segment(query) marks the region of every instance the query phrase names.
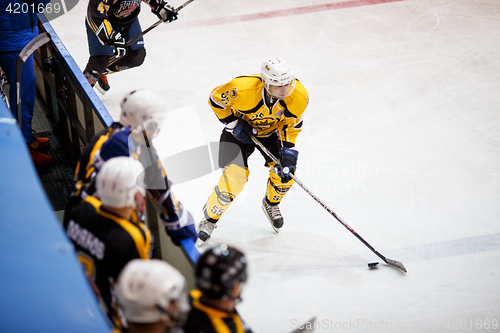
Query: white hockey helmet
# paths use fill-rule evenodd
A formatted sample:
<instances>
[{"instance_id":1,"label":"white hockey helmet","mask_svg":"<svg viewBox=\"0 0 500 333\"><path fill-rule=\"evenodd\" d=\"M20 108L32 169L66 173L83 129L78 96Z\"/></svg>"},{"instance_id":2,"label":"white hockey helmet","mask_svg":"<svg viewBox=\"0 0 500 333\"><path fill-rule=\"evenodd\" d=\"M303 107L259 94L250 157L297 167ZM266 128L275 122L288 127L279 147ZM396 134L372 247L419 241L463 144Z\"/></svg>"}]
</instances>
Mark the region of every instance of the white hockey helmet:
<instances>
[{"instance_id":1,"label":"white hockey helmet","mask_svg":"<svg viewBox=\"0 0 500 333\"><path fill-rule=\"evenodd\" d=\"M127 94L123 99L121 103L121 112L119 122L124 126L130 126L133 133L141 133L142 129L146 130L149 138L153 138L158 132L163 121L163 118L166 112L166 101L159 95L151 91L145 90L134 90Z\"/></svg>"},{"instance_id":2,"label":"white hockey helmet","mask_svg":"<svg viewBox=\"0 0 500 333\"><path fill-rule=\"evenodd\" d=\"M291 68L280 58L276 58L272 59L269 59L263 62L261 69L261 75L263 80L263 84L268 94L277 99L283 99L289 96L293 93L295 86L295 76Z\"/></svg>"},{"instance_id":3,"label":"white hockey helmet","mask_svg":"<svg viewBox=\"0 0 500 333\"><path fill-rule=\"evenodd\" d=\"M115 208L133 207L136 193L139 192L144 196L145 195L144 170L142 163L130 157L121 156L112 158L105 162L96 177L96 186L97 194L103 204Z\"/></svg>"},{"instance_id":4,"label":"white hockey helmet","mask_svg":"<svg viewBox=\"0 0 500 333\"><path fill-rule=\"evenodd\" d=\"M117 292L118 302L124 313L127 321L135 323L153 323L158 322L164 319L167 314L170 322L177 322L180 326L185 319L190 308L186 286L185 278L179 271L169 264L164 261L157 259L146 260L134 259L127 263L118 277L117 282Z\"/></svg>"}]
</instances>

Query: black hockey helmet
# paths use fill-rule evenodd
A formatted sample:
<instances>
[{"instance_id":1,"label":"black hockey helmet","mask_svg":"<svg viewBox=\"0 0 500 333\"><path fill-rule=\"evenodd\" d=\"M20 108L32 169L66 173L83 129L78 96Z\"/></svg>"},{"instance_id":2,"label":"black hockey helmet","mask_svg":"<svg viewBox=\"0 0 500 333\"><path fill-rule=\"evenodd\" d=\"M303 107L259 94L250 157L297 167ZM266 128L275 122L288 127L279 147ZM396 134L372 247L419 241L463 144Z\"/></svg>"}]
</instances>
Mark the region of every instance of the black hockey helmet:
<instances>
[{"instance_id":1,"label":"black hockey helmet","mask_svg":"<svg viewBox=\"0 0 500 333\"><path fill-rule=\"evenodd\" d=\"M230 295L231 291L236 284L247 280L247 263L244 253L233 247L225 244L221 244L212 247L203 253L199 258L197 262L196 269L197 287L206 297L214 299L219 299Z\"/></svg>"}]
</instances>

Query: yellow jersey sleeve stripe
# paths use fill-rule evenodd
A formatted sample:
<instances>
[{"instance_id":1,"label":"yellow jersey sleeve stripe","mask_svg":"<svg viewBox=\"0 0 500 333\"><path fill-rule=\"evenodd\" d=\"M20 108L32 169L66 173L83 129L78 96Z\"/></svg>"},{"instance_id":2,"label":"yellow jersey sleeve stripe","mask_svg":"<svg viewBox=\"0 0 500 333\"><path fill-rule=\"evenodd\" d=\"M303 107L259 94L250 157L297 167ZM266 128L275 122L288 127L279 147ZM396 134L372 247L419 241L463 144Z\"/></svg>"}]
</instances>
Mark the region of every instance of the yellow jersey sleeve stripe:
<instances>
[{"instance_id":1,"label":"yellow jersey sleeve stripe","mask_svg":"<svg viewBox=\"0 0 500 333\"><path fill-rule=\"evenodd\" d=\"M95 33L98 29L98 28L94 21L88 16L87 17L87 22L90 27L94 32Z\"/></svg>"},{"instance_id":2,"label":"yellow jersey sleeve stripe","mask_svg":"<svg viewBox=\"0 0 500 333\"><path fill-rule=\"evenodd\" d=\"M151 241L151 236L150 231L141 225L135 225L131 222L123 218L120 218L112 214L105 212L100 209L101 203L98 199L92 196L85 198L84 200L90 203L96 210L99 214L114 221L118 224L125 230L129 233L135 243L136 247L141 259L149 259L149 253ZM144 231L145 238L143 235L138 228Z\"/></svg>"},{"instance_id":3,"label":"yellow jersey sleeve stripe","mask_svg":"<svg viewBox=\"0 0 500 333\"><path fill-rule=\"evenodd\" d=\"M103 23L106 29L107 36L110 37L112 33L113 29L112 29L111 25L108 20L104 19L106 20L103 20Z\"/></svg>"},{"instance_id":4,"label":"yellow jersey sleeve stripe","mask_svg":"<svg viewBox=\"0 0 500 333\"><path fill-rule=\"evenodd\" d=\"M77 178L79 172L80 166L80 161L78 161L76 167L74 175L75 178Z\"/></svg>"},{"instance_id":5,"label":"yellow jersey sleeve stripe","mask_svg":"<svg viewBox=\"0 0 500 333\"><path fill-rule=\"evenodd\" d=\"M89 179L92 174L95 170L94 166L94 158L97 151L101 149L102 145L109 139L109 135L102 135L95 144L89 156L89 159L88 164L86 167L87 173L86 171L85 179Z\"/></svg>"}]
</instances>

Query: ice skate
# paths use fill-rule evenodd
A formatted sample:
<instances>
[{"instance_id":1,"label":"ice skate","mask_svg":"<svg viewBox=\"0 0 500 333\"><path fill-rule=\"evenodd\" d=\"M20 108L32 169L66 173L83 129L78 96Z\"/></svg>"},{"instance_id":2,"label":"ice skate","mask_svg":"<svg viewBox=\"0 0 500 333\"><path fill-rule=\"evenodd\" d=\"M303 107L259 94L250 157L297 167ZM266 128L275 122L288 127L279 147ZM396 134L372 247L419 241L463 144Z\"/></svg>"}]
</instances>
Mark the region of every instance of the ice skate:
<instances>
[{"instance_id":1,"label":"ice skate","mask_svg":"<svg viewBox=\"0 0 500 333\"><path fill-rule=\"evenodd\" d=\"M197 233L198 233L198 237L201 241L205 242L210 238L212 233L215 228L217 228L216 223L214 223L207 221L204 217L200 223L199 222Z\"/></svg>"},{"instance_id":2,"label":"ice skate","mask_svg":"<svg viewBox=\"0 0 500 333\"><path fill-rule=\"evenodd\" d=\"M101 75L95 86L98 91L103 95L105 95L107 91L109 91L110 88L106 75Z\"/></svg>"},{"instance_id":3,"label":"ice skate","mask_svg":"<svg viewBox=\"0 0 500 333\"><path fill-rule=\"evenodd\" d=\"M273 229L276 233L278 233L280 228L283 226L284 222L283 218L279 209L278 205L273 205L275 206L270 205L266 197L265 196L262 202L262 208L264 212L269 220Z\"/></svg>"}]
</instances>

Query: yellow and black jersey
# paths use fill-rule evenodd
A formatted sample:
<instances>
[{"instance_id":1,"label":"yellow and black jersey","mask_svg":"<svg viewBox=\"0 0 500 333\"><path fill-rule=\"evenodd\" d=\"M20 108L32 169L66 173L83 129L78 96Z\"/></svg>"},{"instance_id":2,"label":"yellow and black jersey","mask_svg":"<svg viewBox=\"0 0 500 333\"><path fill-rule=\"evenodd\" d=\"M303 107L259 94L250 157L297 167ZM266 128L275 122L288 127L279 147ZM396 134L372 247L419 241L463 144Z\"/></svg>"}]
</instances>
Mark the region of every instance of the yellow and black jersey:
<instances>
[{"instance_id":1,"label":"yellow and black jersey","mask_svg":"<svg viewBox=\"0 0 500 333\"><path fill-rule=\"evenodd\" d=\"M250 333L252 332L245 324L237 312L238 311L228 312L218 309L212 307L203 303L201 299L202 292L198 290L192 290L190 293L191 309L185 324L183 328L185 333Z\"/></svg>"},{"instance_id":2,"label":"yellow and black jersey","mask_svg":"<svg viewBox=\"0 0 500 333\"><path fill-rule=\"evenodd\" d=\"M133 150L131 153L132 157L140 161L145 168L146 172L145 180L147 188L147 196L161 211L166 219L174 219L180 215L181 208L179 203L170 189L171 184L168 179L160 159L154 147L149 143L142 143L129 147ZM124 128L120 123L115 122L107 129L105 129L94 136L87 144L76 167L75 174L75 189L66 209L64 220L67 221L67 215L80 200L90 195L94 195L96 191L95 186L95 180L97 173L95 165L95 158L107 140Z\"/></svg>"},{"instance_id":3,"label":"yellow and black jersey","mask_svg":"<svg viewBox=\"0 0 500 333\"><path fill-rule=\"evenodd\" d=\"M295 89L291 95L282 100L274 99L270 101L265 96L265 91L260 73L259 74L237 77L231 81L214 89L211 93L209 100L210 105L220 121L226 124L238 118L243 119L252 125L258 132L257 137L266 137L277 131L280 141L295 144L295 140L302 127L302 115L308 104L308 94L303 85L296 79Z\"/></svg>"},{"instance_id":4,"label":"yellow and black jersey","mask_svg":"<svg viewBox=\"0 0 500 333\"><path fill-rule=\"evenodd\" d=\"M109 138L115 132L122 129L122 125L116 122L108 128L103 130L94 136L87 144L76 167L75 174L75 191L74 195L79 196L84 192L89 195L93 195L95 191L94 178L95 180L95 173L94 158L103 145Z\"/></svg>"},{"instance_id":5,"label":"yellow and black jersey","mask_svg":"<svg viewBox=\"0 0 500 333\"><path fill-rule=\"evenodd\" d=\"M150 6L152 11L156 11L160 5L161 1L155 0L90 0L87 9L87 20L88 24L103 44L107 44L113 31L113 26L124 27L132 24L140 13L140 7L142 2L146 3Z\"/></svg>"},{"instance_id":6,"label":"yellow and black jersey","mask_svg":"<svg viewBox=\"0 0 500 333\"><path fill-rule=\"evenodd\" d=\"M131 260L136 258L149 259L151 254L151 233L143 222L134 223L104 210L100 201L93 196L89 196L73 209L64 225L67 235L74 245L78 255L79 260L88 276L94 281L100 292L108 311L108 315L116 327L120 327L120 320L113 295L113 284L123 267Z\"/></svg>"}]
</instances>

